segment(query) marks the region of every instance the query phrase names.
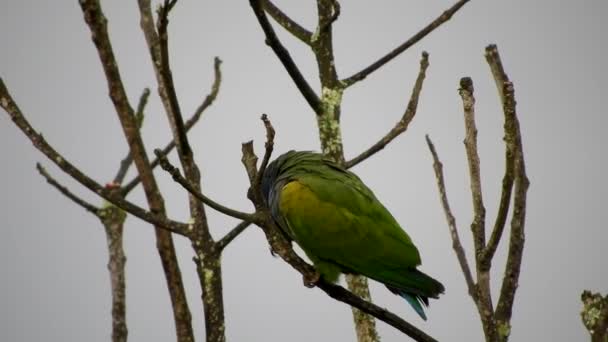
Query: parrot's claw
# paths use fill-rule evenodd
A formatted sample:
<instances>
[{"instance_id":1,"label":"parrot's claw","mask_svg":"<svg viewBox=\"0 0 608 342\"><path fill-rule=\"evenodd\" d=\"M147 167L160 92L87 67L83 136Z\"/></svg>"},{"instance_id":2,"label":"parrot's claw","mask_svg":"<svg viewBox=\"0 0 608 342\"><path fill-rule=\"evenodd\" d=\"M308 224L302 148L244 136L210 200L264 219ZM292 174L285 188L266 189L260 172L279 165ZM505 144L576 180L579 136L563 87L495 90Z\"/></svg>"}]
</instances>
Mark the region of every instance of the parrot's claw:
<instances>
[{"instance_id":1,"label":"parrot's claw","mask_svg":"<svg viewBox=\"0 0 608 342\"><path fill-rule=\"evenodd\" d=\"M315 287L318 282L320 279L320 274L316 271L311 274L307 274L303 276L303 282L305 287L311 288Z\"/></svg>"}]
</instances>

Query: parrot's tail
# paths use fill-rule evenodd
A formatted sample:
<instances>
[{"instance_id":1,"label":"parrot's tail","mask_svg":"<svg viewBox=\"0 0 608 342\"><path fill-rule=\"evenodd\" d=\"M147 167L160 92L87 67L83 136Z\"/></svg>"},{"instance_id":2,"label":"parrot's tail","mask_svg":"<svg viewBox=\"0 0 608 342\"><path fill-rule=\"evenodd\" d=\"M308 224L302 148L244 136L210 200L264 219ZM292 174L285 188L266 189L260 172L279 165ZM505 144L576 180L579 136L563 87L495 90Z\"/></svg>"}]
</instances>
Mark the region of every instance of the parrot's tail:
<instances>
[{"instance_id":1,"label":"parrot's tail","mask_svg":"<svg viewBox=\"0 0 608 342\"><path fill-rule=\"evenodd\" d=\"M405 277L408 283L398 287L390 285L386 285L389 290L405 299L419 315L423 320L427 319L422 306L426 307L430 304L428 298L436 298L446 290L440 282L429 276L415 269L413 269L408 271Z\"/></svg>"}]
</instances>

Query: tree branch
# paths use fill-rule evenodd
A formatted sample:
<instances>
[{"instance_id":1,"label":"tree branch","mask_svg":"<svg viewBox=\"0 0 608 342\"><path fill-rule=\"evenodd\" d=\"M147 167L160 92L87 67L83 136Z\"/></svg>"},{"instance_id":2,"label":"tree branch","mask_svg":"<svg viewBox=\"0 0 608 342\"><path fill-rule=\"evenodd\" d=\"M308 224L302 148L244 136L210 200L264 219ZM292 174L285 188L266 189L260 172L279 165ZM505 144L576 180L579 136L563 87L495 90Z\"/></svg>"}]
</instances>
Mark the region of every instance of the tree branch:
<instances>
[{"instance_id":1,"label":"tree branch","mask_svg":"<svg viewBox=\"0 0 608 342\"><path fill-rule=\"evenodd\" d=\"M436 341L435 339L393 313L370 302L364 300L338 285L328 283L322 279L315 285L318 287L331 297L337 300L355 307L365 313L371 315L404 333L416 341L423 341L427 342Z\"/></svg>"},{"instance_id":2,"label":"tree branch","mask_svg":"<svg viewBox=\"0 0 608 342\"><path fill-rule=\"evenodd\" d=\"M247 228L251 225L252 222L248 221L241 221L238 225L231 230L219 240L216 243L216 245L219 250L222 250L229 244L237 237Z\"/></svg>"},{"instance_id":3,"label":"tree branch","mask_svg":"<svg viewBox=\"0 0 608 342\"><path fill-rule=\"evenodd\" d=\"M485 336L487 341L495 341L497 337L497 332L495 318L493 314L493 307L490 283L490 273L481 268L482 255L485 247L485 208L483 204L480 169L480 163L477 148L477 130L475 122L475 99L473 94L474 90L472 78L464 77L460 81L460 87L459 92L463 102L465 129L465 137L464 142L469 169L470 186L472 196L474 217L471 226L475 251L475 257L477 269L477 299L476 304L481 318Z\"/></svg>"},{"instance_id":4,"label":"tree branch","mask_svg":"<svg viewBox=\"0 0 608 342\"><path fill-rule=\"evenodd\" d=\"M178 0L165 0L157 12L157 32L154 28L149 0L139 0L141 19L141 24L149 49L158 85L158 91L168 118L176 145L180 162L184 171L184 179L191 190L202 196L200 170L195 162L193 152L188 141L187 132L181 112L170 67L168 44L168 31L169 15ZM211 342L225 342L225 331L224 308L223 304L220 253L210 234L204 204L191 193L189 197L190 214L193 221L193 231L191 237L191 243L195 253L194 259L201 288L205 321L206 341ZM195 114L202 111L208 103L203 103ZM219 65L218 59L215 66Z\"/></svg>"},{"instance_id":5,"label":"tree branch","mask_svg":"<svg viewBox=\"0 0 608 342\"><path fill-rule=\"evenodd\" d=\"M186 120L185 126L186 132L189 132L194 125L199 121L206 109L212 105L217 97L221 84L221 64L222 62L217 56L214 60L214 69L215 77L213 82L211 91L197 108L190 119ZM141 181L139 174L121 188L121 192L124 197L137 186ZM175 141L172 139L162 150L162 154L165 156L169 154L175 147ZM159 159L155 157L149 165L154 169L159 165Z\"/></svg>"},{"instance_id":6,"label":"tree branch","mask_svg":"<svg viewBox=\"0 0 608 342\"><path fill-rule=\"evenodd\" d=\"M492 260L504 231L505 226L511 200L515 175L515 158L518 148L516 140L517 133L515 129L515 120L512 119L512 115L514 103L507 102L503 89L504 83L509 81L507 76L502 66L496 45L489 45L486 49L485 56L495 80L503 109L505 119L504 123L505 159L505 173L502 182L502 190L495 223L490 238L484 251L481 263L482 269L490 269Z\"/></svg>"},{"instance_id":7,"label":"tree branch","mask_svg":"<svg viewBox=\"0 0 608 342\"><path fill-rule=\"evenodd\" d=\"M288 16L279 8L275 5L269 0L263 0L264 10L278 23L286 30L306 44L309 45L311 44L312 33L303 27Z\"/></svg>"},{"instance_id":8,"label":"tree branch","mask_svg":"<svg viewBox=\"0 0 608 342\"><path fill-rule=\"evenodd\" d=\"M496 308L496 318L498 323L509 324L511 317L514 298L518 285L525 238L524 234L527 196L527 192L529 185L529 181L526 174L524 156L520 130L515 107L514 88L512 82L504 82L503 92L508 109L505 111L506 121L510 121L504 126L513 128L512 132L505 132L506 135L512 134L517 148L514 157L514 168L515 172L514 189L513 212L511 220L511 232L508 251L507 261L499 299Z\"/></svg>"},{"instance_id":9,"label":"tree branch","mask_svg":"<svg viewBox=\"0 0 608 342\"><path fill-rule=\"evenodd\" d=\"M416 114L419 97L420 95L425 77L426 70L429 65L427 52L423 52L420 64L420 69L412 91L408 105L402 117L390 131L382 138L368 149L360 154L356 157L346 162L344 167L350 168L365 160L384 148L393 140L401 134L406 131L410 123Z\"/></svg>"},{"instance_id":10,"label":"tree branch","mask_svg":"<svg viewBox=\"0 0 608 342\"><path fill-rule=\"evenodd\" d=\"M45 178L47 182L58 190L62 194L87 211L99 217L99 208L82 199L73 193L66 187L57 182L46 170L40 163L36 163L36 167L39 173Z\"/></svg>"},{"instance_id":11,"label":"tree branch","mask_svg":"<svg viewBox=\"0 0 608 342\"><path fill-rule=\"evenodd\" d=\"M359 72L343 80L342 83L347 87L352 85L364 79L372 73L408 49L451 18L458 10L466 4L470 0L460 0L425 27L409 39L393 50L370 65Z\"/></svg>"},{"instance_id":12,"label":"tree branch","mask_svg":"<svg viewBox=\"0 0 608 342\"><path fill-rule=\"evenodd\" d=\"M262 114L261 119L264 124L266 132L266 136L265 151L262 162L261 164L254 183L257 188L261 187L262 177L265 170L268 164L274 148L274 143L275 131L271 123L266 114Z\"/></svg>"},{"instance_id":13,"label":"tree branch","mask_svg":"<svg viewBox=\"0 0 608 342\"><path fill-rule=\"evenodd\" d=\"M108 85L110 96L114 105L120 121L138 172L142 179L145 195L151 210L164 216L165 212L164 201L156 183L133 112L126 95L111 44L107 29L107 21L102 11L99 0L79 0L85 20L90 29L93 41L98 52ZM157 247L162 264L172 304L177 338L178 342L186 342L195 341L191 322L191 316L186 297L180 270L175 251L171 234L157 227L156 232Z\"/></svg>"},{"instance_id":14,"label":"tree branch","mask_svg":"<svg viewBox=\"0 0 608 342\"><path fill-rule=\"evenodd\" d=\"M153 152L155 152L160 161L161 168L171 175L173 180L179 184L193 196L201 202L222 213L229 216L246 221L253 222L257 222L256 214L241 212L222 205L214 201L200 192L186 179L182 176L178 168L174 167L162 153L158 148Z\"/></svg>"},{"instance_id":15,"label":"tree branch","mask_svg":"<svg viewBox=\"0 0 608 342\"><path fill-rule=\"evenodd\" d=\"M111 203L131 214L147 222L177 234L185 236L189 236L189 226L186 224L170 220L163 215L153 212L149 212L134 204L126 200L112 191L100 185L81 171L55 150L52 146L48 144L41 134L37 133L27 120L11 96L2 79L0 77L0 106L4 109L15 124L33 144L35 148L42 152L45 156L59 167L63 171L85 187Z\"/></svg>"},{"instance_id":16,"label":"tree branch","mask_svg":"<svg viewBox=\"0 0 608 342\"><path fill-rule=\"evenodd\" d=\"M144 110L148 100L150 93L149 88L145 88L141 94L135 115L135 119L140 130L142 126L144 119ZM122 184L128 170L133 163L133 159L129 151L126 156L122 160L119 168L115 177L114 176L113 184Z\"/></svg>"},{"instance_id":17,"label":"tree branch","mask_svg":"<svg viewBox=\"0 0 608 342\"><path fill-rule=\"evenodd\" d=\"M308 83L300 71L291 57L288 51L281 43L273 29L265 14L262 2L263 0L250 0L250 4L266 36L266 44L270 46L277 56L283 65L301 93L315 113L321 113L321 106L320 99Z\"/></svg>"},{"instance_id":18,"label":"tree branch","mask_svg":"<svg viewBox=\"0 0 608 342\"><path fill-rule=\"evenodd\" d=\"M112 205L109 205L100 210L100 218L104 226L106 235L109 258L108 263L108 269L110 274L110 278L112 298L112 342L126 342L128 333L126 322L126 296L125 269L126 259L123 247L123 239L124 223L126 219L126 213L119 208Z\"/></svg>"},{"instance_id":19,"label":"tree branch","mask_svg":"<svg viewBox=\"0 0 608 342\"><path fill-rule=\"evenodd\" d=\"M463 102L466 134L464 141L469 169L471 186L471 191L473 202L474 218L471 227L473 233L475 246L476 260L479 259L485 245L485 208L483 203L480 174L480 165L479 156L477 150L477 130L475 122L475 99L473 93L473 83L471 78L465 77L460 80L460 87L459 92Z\"/></svg>"},{"instance_id":20,"label":"tree branch","mask_svg":"<svg viewBox=\"0 0 608 342\"><path fill-rule=\"evenodd\" d=\"M186 155L192 153L188 140L175 88L169 60L168 39L168 32L169 14L178 0L165 0L163 5L159 6L158 11L157 27L158 33L158 48L149 45L150 52L158 50L159 54L157 57L160 63L154 63L157 75L158 86L159 93L168 115L171 125L174 137L178 144L177 148L180 155ZM154 62L155 57L151 56ZM152 42L148 40L148 45Z\"/></svg>"},{"instance_id":21,"label":"tree branch","mask_svg":"<svg viewBox=\"0 0 608 342\"><path fill-rule=\"evenodd\" d=\"M433 143L428 135L425 135L426 141L433 158L433 167L435 174L441 202L447 220L452 242L452 247L456 255L467 285L468 292L475 302L477 302L477 296L476 285L473 279L469 264L467 260L465 251L460 241L455 218L452 214L447 196L443 172L443 165L439 158Z\"/></svg>"}]
</instances>

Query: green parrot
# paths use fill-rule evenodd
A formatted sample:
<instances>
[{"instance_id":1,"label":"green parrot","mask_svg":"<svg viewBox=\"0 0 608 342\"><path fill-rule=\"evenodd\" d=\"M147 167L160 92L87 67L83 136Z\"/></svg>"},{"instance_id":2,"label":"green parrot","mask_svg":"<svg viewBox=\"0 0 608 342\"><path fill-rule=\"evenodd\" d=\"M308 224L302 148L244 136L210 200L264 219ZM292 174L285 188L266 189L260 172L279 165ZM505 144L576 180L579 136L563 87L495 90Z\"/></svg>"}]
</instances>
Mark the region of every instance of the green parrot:
<instances>
[{"instance_id":1,"label":"green parrot","mask_svg":"<svg viewBox=\"0 0 608 342\"><path fill-rule=\"evenodd\" d=\"M428 298L436 298L444 292L444 286L438 281L416 269L421 263L419 252L408 235L364 183L356 175L318 153L298 151L289 151L270 163L264 173L262 181L262 191L273 218L286 236L297 243L311 260L320 276L331 282L336 282L340 274L360 274L384 284L389 290L405 299L424 320L426 319L422 304L428 306Z\"/></svg>"}]
</instances>

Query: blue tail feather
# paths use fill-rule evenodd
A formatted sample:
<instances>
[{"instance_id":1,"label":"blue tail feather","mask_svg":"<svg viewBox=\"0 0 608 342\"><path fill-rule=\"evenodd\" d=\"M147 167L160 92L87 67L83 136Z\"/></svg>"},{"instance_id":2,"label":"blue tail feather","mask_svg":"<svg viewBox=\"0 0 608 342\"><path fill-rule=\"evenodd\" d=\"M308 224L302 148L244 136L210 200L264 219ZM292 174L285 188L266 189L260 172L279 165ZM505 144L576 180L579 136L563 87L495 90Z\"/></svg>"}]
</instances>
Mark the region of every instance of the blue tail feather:
<instances>
[{"instance_id":1,"label":"blue tail feather","mask_svg":"<svg viewBox=\"0 0 608 342\"><path fill-rule=\"evenodd\" d=\"M427 317L424 311L420 300L417 296L413 295L403 292L400 291L398 294L407 301L421 318L426 321Z\"/></svg>"}]
</instances>

